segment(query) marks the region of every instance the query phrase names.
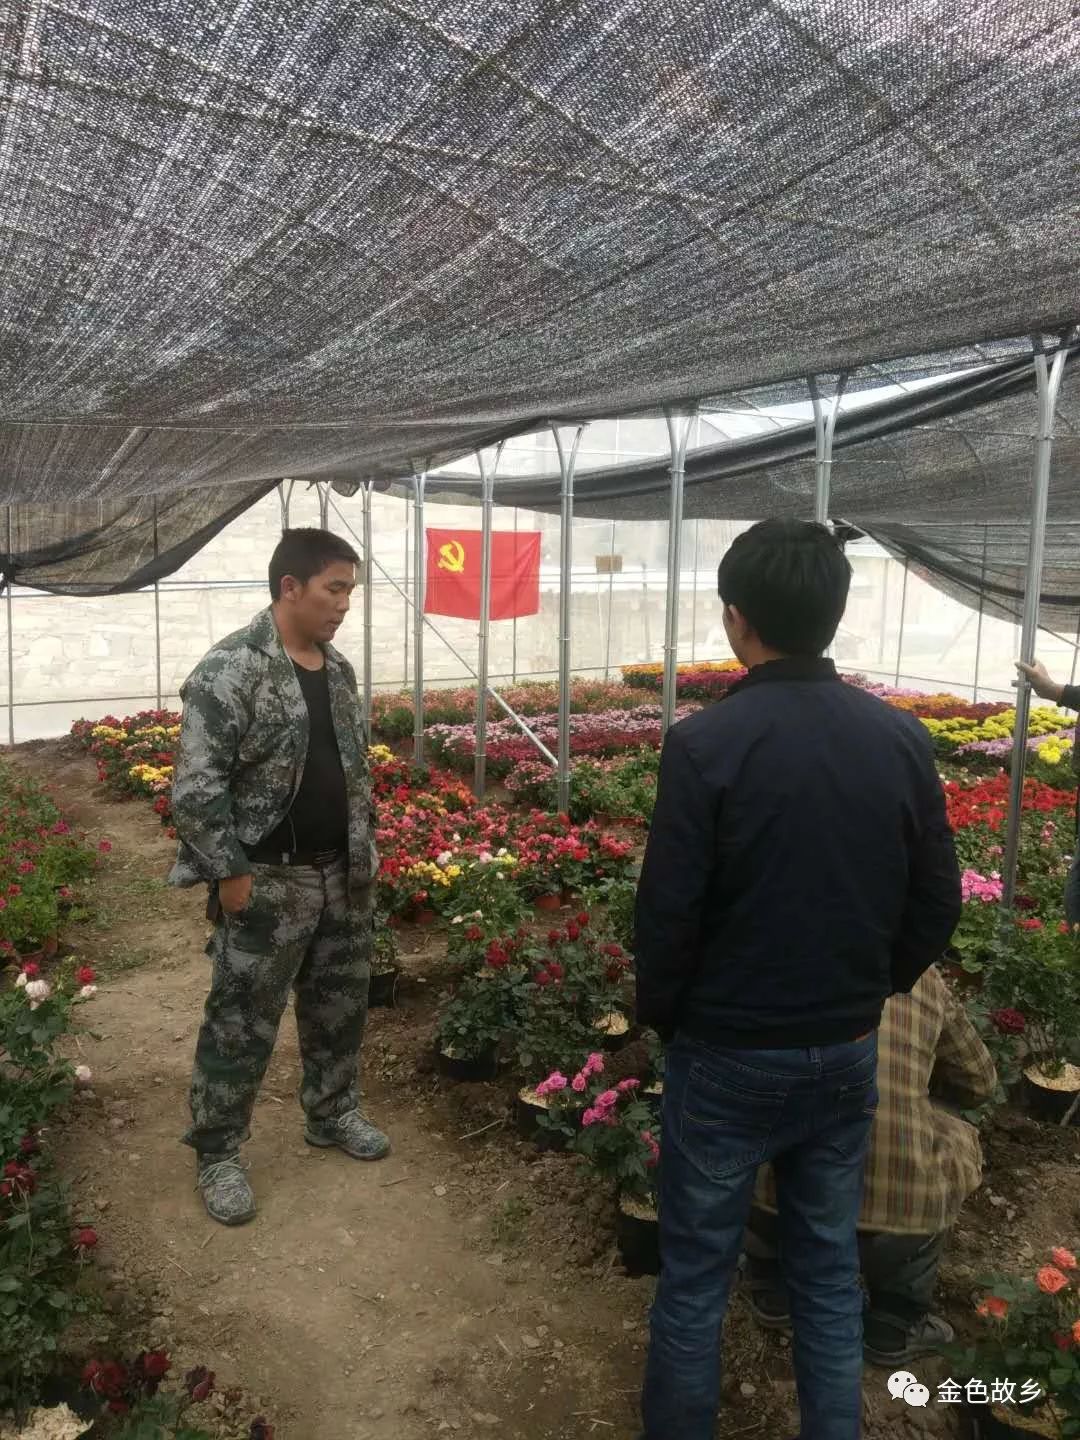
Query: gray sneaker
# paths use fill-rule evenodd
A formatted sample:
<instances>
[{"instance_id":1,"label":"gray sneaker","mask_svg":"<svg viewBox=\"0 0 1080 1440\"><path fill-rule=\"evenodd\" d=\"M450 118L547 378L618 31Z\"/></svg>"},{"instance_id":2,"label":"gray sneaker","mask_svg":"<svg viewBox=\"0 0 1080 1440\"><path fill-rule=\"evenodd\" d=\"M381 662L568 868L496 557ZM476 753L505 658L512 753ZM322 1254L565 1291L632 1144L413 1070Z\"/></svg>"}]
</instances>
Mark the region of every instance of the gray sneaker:
<instances>
[{"instance_id":1,"label":"gray sneaker","mask_svg":"<svg viewBox=\"0 0 1080 1440\"><path fill-rule=\"evenodd\" d=\"M338 1147L354 1158L365 1160L378 1160L389 1154L390 1144L388 1137L363 1116L359 1110L354 1109L336 1117L324 1121L308 1120L304 1137L308 1144L324 1148Z\"/></svg>"},{"instance_id":2,"label":"gray sneaker","mask_svg":"<svg viewBox=\"0 0 1080 1440\"><path fill-rule=\"evenodd\" d=\"M254 1194L245 1174L246 1166L241 1163L238 1153L224 1158L209 1156L199 1156L197 1187L201 1192L208 1214L219 1223L229 1226L241 1225L253 1219L257 1211Z\"/></svg>"}]
</instances>

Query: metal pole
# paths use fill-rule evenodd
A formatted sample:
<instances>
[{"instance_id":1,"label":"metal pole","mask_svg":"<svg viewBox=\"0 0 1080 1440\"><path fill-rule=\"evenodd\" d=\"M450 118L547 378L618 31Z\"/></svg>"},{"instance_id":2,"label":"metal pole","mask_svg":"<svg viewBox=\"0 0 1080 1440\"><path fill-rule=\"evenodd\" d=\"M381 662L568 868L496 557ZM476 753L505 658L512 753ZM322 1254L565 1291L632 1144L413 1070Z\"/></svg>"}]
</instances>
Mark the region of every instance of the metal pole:
<instances>
[{"instance_id":1,"label":"metal pole","mask_svg":"<svg viewBox=\"0 0 1080 1440\"><path fill-rule=\"evenodd\" d=\"M666 415L671 457L670 469L671 483L670 510L668 533L667 579L662 710L662 734L666 734L674 720L676 705L679 607L681 572L681 552L685 459L693 415L675 414L668 410Z\"/></svg>"},{"instance_id":2,"label":"metal pole","mask_svg":"<svg viewBox=\"0 0 1080 1440\"><path fill-rule=\"evenodd\" d=\"M1073 650L1073 654L1070 681L1070 685L1075 686L1076 680L1078 656L1080 656L1080 615L1078 615L1078 620L1075 640Z\"/></svg>"},{"instance_id":3,"label":"metal pole","mask_svg":"<svg viewBox=\"0 0 1080 1440\"><path fill-rule=\"evenodd\" d=\"M494 479L503 446L501 441L496 448L493 462L489 463L484 451L476 451L482 484L481 585L479 630L478 635L478 670L476 727L476 744L474 766L474 792L479 799L484 796L486 783L486 755L491 584L491 547Z\"/></svg>"},{"instance_id":4,"label":"metal pole","mask_svg":"<svg viewBox=\"0 0 1080 1440\"><path fill-rule=\"evenodd\" d=\"M560 815L569 812L571 779L570 730L570 693L573 495L574 475L579 446L584 429L583 424L576 427L573 442L568 453L558 425L551 424L558 454L561 478L560 493L560 570L558 660L559 703L558 708L558 744L557 805Z\"/></svg>"},{"instance_id":5,"label":"metal pole","mask_svg":"<svg viewBox=\"0 0 1080 1440\"><path fill-rule=\"evenodd\" d=\"M154 588L156 687L157 707L161 711L163 702L162 691L161 633L160 612L160 589L158 580L155 576ZM153 498L153 537L154 557L156 562L159 555L158 528L158 502L155 494Z\"/></svg>"},{"instance_id":6,"label":"metal pole","mask_svg":"<svg viewBox=\"0 0 1080 1440\"><path fill-rule=\"evenodd\" d=\"M426 472L414 476L414 597L413 615L414 635L414 762L418 766L423 765L424 735L424 545L425 541L424 520L424 495Z\"/></svg>"},{"instance_id":7,"label":"metal pole","mask_svg":"<svg viewBox=\"0 0 1080 1440\"><path fill-rule=\"evenodd\" d=\"M696 637L698 578L699 550L700 520L693 521L694 535L692 610L691 659L692 664L696 662Z\"/></svg>"},{"instance_id":8,"label":"metal pole","mask_svg":"<svg viewBox=\"0 0 1080 1440\"><path fill-rule=\"evenodd\" d=\"M370 743L372 727L373 616L373 602L372 587L374 571L372 549L372 486L369 481L362 486L362 555L364 592L363 597L363 640L364 660L363 698L364 717Z\"/></svg>"},{"instance_id":9,"label":"metal pole","mask_svg":"<svg viewBox=\"0 0 1080 1440\"><path fill-rule=\"evenodd\" d=\"M1020 659L1031 664L1035 656L1039 617L1051 459L1056 407L1068 351L1063 342L1049 365L1038 336L1033 339L1038 409L1038 423L1032 493L1032 502L1021 633ZM1011 912L1015 896L1031 693L1030 683L1022 677L1018 685L1010 783L1010 797L1004 846L1002 911Z\"/></svg>"},{"instance_id":10,"label":"metal pole","mask_svg":"<svg viewBox=\"0 0 1080 1440\"><path fill-rule=\"evenodd\" d=\"M516 684L517 678L517 659L518 619L516 613L512 620L512 683ZM514 533L516 538L518 532L518 520L519 514L518 507L515 506L513 511L514 519Z\"/></svg>"},{"instance_id":11,"label":"metal pole","mask_svg":"<svg viewBox=\"0 0 1080 1440\"><path fill-rule=\"evenodd\" d=\"M895 681L895 686L899 688L902 665L902 652L907 603L910 562L909 557L904 558L901 603L898 633Z\"/></svg>"},{"instance_id":12,"label":"metal pole","mask_svg":"<svg viewBox=\"0 0 1080 1440\"><path fill-rule=\"evenodd\" d=\"M278 494L281 513L281 527L283 532L289 528L290 508L292 495L295 483L292 479L278 481Z\"/></svg>"},{"instance_id":13,"label":"metal pole","mask_svg":"<svg viewBox=\"0 0 1080 1440\"><path fill-rule=\"evenodd\" d=\"M609 680L613 610L613 590L615 543L615 521L612 519L610 540L607 619L607 624L605 640L605 652L604 675L605 681Z\"/></svg>"},{"instance_id":14,"label":"metal pole","mask_svg":"<svg viewBox=\"0 0 1080 1440\"><path fill-rule=\"evenodd\" d=\"M404 573L404 592L407 598L409 588L410 572L410 535L409 531L412 506L411 500L406 496ZM406 598L403 629L404 647L403 676L403 688L407 688L409 679L409 631L410 611L408 599Z\"/></svg>"},{"instance_id":15,"label":"metal pole","mask_svg":"<svg viewBox=\"0 0 1080 1440\"><path fill-rule=\"evenodd\" d=\"M319 498L320 526L324 530L329 528L329 483L319 483L316 487Z\"/></svg>"},{"instance_id":16,"label":"metal pole","mask_svg":"<svg viewBox=\"0 0 1080 1440\"><path fill-rule=\"evenodd\" d=\"M13 601L14 549L12 511L10 504L7 508L7 538L6 542L7 556L6 577L7 655L8 698L8 743L13 747L15 743L14 710L13 618Z\"/></svg>"},{"instance_id":17,"label":"metal pole","mask_svg":"<svg viewBox=\"0 0 1080 1440\"><path fill-rule=\"evenodd\" d=\"M977 621L973 697L973 702L978 703L979 683L985 602L985 595L987 564L988 536L988 527L984 526L984 539L983 543Z\"/></svg>"},{"instance_id":18,"label":"metal pole","mask_svg":"<svg viewBox=\"0 0 1080 1440\"><path fill-rule=\"evenodd\" d=\"M827 525L829 521L833 440L841 402L849 376L844 372L839 378L836 392L826 417L817 378L813 376L808 377L815 429L815 494L814 517L817 523Z\"/></svg>"}]
</instances>

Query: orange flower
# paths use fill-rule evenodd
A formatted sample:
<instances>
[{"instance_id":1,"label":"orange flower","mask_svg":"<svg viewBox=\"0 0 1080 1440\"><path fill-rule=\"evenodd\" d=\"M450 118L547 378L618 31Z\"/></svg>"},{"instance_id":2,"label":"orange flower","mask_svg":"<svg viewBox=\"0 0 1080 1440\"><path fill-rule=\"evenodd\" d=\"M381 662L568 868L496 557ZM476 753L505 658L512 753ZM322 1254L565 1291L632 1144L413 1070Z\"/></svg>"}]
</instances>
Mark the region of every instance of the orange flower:
<instances>
[{"instance_id":1,"label":"orange flower","mask_svg":"<svg viewBox=\"0 0 1080 1440\"><path fill-rule=\"evenodd\" d=\"M1074 1323L1072 1330L1072 1335L1077 1344L1080 1344L1080 1319Z\"/></svg>"},{"instance_id":2,"label":"orange flower","mask_svg":"<svg viewBox=\"0 0 1080 1440\"><path fill-rule=\"evenodd\" d=\"M1009 1306L1008 1302L1000 1297L989 1296L977 1306L977 1313L984 1318L992 1318L996 1320L1004 1320L1008 1314Z\"/></svg>"},{"instance_id":3,"label":"orange flower","mask_svg":"<svg viewBox=\"0 0 1080 1440\"><path fill-rule=\"evenodd\" d=\"M1042 1268L1037 1272L1036 1281L1040 1290L1051 1295L1056 1294L1069 1285L1068 1278L1058 1269L1052 1266L1047 1266Z\"/></svg>"},{"instance_id":4,"label":"orange flower","mask_svg":"<svg viewBox=\"0 0 1080 1440\"><path fill-rule=\"evenodd\" d=\"M1063 1248L1059 1247L1052 1250L1051 1255L1054 1264L1062 1270L1073 1270L1077 1269L1077 1260L1074 1254Z\"/></svg>"}]
</instances>

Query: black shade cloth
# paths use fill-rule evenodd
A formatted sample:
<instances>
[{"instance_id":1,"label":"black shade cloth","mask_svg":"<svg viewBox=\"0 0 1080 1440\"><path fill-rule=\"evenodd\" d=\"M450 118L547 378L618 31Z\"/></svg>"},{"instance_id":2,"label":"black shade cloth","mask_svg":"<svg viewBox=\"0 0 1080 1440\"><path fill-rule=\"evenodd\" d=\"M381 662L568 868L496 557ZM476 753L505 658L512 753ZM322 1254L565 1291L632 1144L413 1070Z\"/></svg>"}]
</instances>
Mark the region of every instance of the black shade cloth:
<instances>
[{"instance_id":1,"label":"black shade cloth","mask_svg":"<svg viewBox=\"0 0 1080 1440\"><path fill-rule=\"evenodd\" d=\"M547 0L426 0L380 7L341 0L106 0L92 6L11 2L0 11L0 500L51 504L277 479L391 476L549 416L621 413L798 378L867 366L874 381L979 361L977 345L1062 325L1080 316L1076 74L1080 26L1070 0L977 0L964 6L677 0L554 4Z\"/></svg>"},{"instance_id":2,"label":"black shade cloth","mask_svg":"<svg viewBox=\"0 0 1080 1440\"><path fill-rule=\"evenodd\" d=\"M60 506L14 505L0 512L0 591L6 581L57 594L95 596L136 590L176 571L234 519L274 488L271 481L251 486L232 486L220 493L203 490L121 500L75 502ZM10 545L7 528L10 516Z\"/></svg>"}]
</instances>

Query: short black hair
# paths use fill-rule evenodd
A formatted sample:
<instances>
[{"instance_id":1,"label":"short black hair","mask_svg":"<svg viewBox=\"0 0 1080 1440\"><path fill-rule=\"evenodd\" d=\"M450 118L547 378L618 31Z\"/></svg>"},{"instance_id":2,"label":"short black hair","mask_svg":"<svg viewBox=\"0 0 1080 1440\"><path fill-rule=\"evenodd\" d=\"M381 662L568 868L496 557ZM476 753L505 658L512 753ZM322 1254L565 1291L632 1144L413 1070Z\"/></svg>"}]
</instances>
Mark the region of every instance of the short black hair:
<instances>
[{"instance_id":1,"label":"short black hair","mask_svg":"<svg viewBox=\"0 0 1080 1440\"><path fill-rule=\"evenodd\" d=\"M836 539L825 526L809 522L773 519L758 523L736 538L718 566L718 592L725 605L735 606L756 632L763 645L783 655L817 656L830 646L846 608L852 570Z\"/></svg>"},{"instance_id":2,"label":"short black hair","mask_svg":"<svg viewBox=\"0 0 1080 1440\"><path fill-rule=\"evenodd\" d=\"M282 580L288 574L304 584L335 562L359 564L359 555L341 536L319 528L292 528L284 531L271 557L269 565L269 585L273 601L281 600Z\"/></svg>"}]
</instances>

